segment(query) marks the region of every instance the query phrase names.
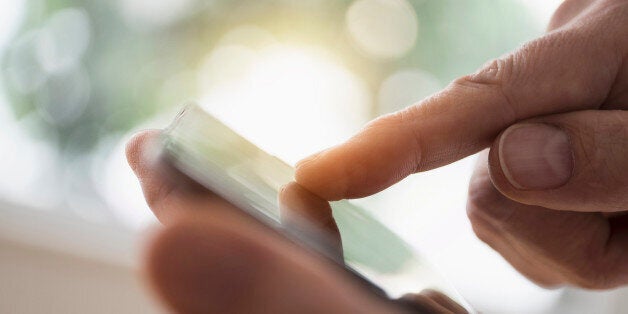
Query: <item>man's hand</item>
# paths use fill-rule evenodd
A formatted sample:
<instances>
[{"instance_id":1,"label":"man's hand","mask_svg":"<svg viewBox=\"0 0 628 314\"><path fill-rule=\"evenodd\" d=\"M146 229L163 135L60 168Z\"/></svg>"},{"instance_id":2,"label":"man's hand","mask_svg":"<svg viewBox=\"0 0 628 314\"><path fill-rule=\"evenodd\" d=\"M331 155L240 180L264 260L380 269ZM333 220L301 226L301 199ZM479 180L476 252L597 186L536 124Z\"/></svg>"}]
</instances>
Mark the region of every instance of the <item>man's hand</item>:
<instances>
[{"instance_id":1,"label":"man's hand","mask_svg":"<svg viewBox=\"0 0 628 314\"><path fill-rule=\"evenodd\" d=\"M316 254L306 251L244 214L232 205L176 172L166 164L150 158L144 153L159 134L158 130L139 133L127 144L127 156L129 163L139 179L149 206L165 227L157 230L148 244L144 259L144 272L157 296L173 311L180 313L398 313L413 307L419 313L465 313L466 311L447 297L435 291L426 291L420 294L408 295L402 300L395 302L376 297L340 268ZM281 192L280 199L283 223L293 223L296 215L305 218L331 235L341 249L339 234L328 202L314 195L295 183L289 183Z\"/></svg>"},{"instance_id":2,"label":"man's hand","mask_svg":"<svg viewBox=\"0 0 628 314\"><path fill-rule=\"evenodd\" d=\"M411 174L445 165L491 146L488 162L484 153L471 183L468 211L476 233L528 277L543 285L571 284L591 288L610 288L628 283L628 157L628 112L620 110L628 109L628 1L609 0L591 1L566 0L556 13L545 36L526 44L516 51L489 63L476 73L460 78L439 94L397 113L375 120L348 142L315 155L299 163L295 180L307 189L328 200L361 197L378 192Z\"/></svg>"}]
</instances>

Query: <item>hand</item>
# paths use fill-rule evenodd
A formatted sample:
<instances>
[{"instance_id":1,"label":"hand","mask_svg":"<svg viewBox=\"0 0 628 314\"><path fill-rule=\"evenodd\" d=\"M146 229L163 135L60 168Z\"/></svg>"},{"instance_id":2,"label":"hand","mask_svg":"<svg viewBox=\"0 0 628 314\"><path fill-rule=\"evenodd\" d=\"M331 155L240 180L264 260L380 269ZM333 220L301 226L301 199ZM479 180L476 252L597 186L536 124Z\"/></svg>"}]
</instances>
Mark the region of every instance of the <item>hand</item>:
<instances>
[{"instance_id":1,"label":"hand","mask_svg":"<svg viewBox=\"0 0 628 314\"><path fill-rule=\"evenodd\" d=\"M628 108L628 1L586 1L566 0L557 11L546 35L524 45L516 51L489 63L475 73L455 80L447 89L416 105L373 121L346 143L319 153L299 163L295 181L326 200L361 197L378 192L411 174L445 165L491 146L490 153L482 155L470 187L468 214L479 237L498 251L523 274L540 284L550 286L569 284L591 288L610 288L628 283L628 114Z\"/></svg>"},{"instance_id":2,"label":"hand","mask_svg":"<svg viewBox=\"0 0 628 314\"><path fill-rule=\"evenodd\" d=\"M465 313L464 309L442 294L432 291L407 296L402 300L395 302L376 297L336 265L287 241L258 222L243 214L232 205L193 182L177 174L165 164L148 158L144 154L151 141L158 136L159 131L147 131L136 136L127 144L127 157L130 165L140 180L147 202L157 217L166 227L155 232L148 244L144 258L144 272L153 290L169 309L179 313L388 313L405 312L411 307L420 313ZM282 191L280 198L282 217L285 223L294 223L295 213L306 218L335 238L340 253L340 238L328 203L294 183L289 183Z\"/></svg>"}]
</instances>

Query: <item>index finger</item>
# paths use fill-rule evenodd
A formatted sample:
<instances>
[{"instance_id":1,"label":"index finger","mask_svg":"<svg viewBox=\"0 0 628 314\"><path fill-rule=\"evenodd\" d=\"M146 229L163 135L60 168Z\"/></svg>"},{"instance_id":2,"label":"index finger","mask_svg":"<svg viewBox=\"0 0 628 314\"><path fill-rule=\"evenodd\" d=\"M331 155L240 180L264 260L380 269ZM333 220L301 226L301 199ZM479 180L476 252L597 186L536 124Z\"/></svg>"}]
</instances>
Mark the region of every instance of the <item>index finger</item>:
<instances>
[{"instance_id":1,"label":"index finger","mask_svg":"<svg viewBox=\"0 0 628 314\"><path fill-rule=\"evenodd\" d=\"M563 29L549 34L525 45L513 53L489 63L476 73L457 79L443 91L430 98L399 112L379 118L369 124L360 132L345 143L312 156L297 164L296 181L309 190L328 200L363 197L380 191L413 173L428 170L445 165L475 153L490 145L500 131L520 120L536 116L554 113L599 108L605 101L621 65L619 52L607 47L617 47L610 36L606 35L601 24L594 21L576 29ZM600 34L596 38L590 34Z\"/></svg>"}]
</instances>

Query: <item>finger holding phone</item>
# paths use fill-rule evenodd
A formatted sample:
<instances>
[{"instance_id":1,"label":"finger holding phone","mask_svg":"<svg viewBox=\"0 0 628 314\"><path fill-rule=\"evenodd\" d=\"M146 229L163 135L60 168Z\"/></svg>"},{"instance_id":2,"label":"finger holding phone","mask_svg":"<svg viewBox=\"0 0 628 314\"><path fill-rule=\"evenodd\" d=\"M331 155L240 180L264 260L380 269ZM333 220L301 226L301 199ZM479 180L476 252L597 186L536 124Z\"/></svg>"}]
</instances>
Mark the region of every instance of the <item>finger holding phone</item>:
<instances>
[{"instance_id":1,"label":"finger holding phone","mask_svg":"<svg viewBox=\"0 0 628 314\"><path fill-rule=\"evenodd\" d=\"M468 212L476 233L526 276L544 286L573 285L590 288L610 288L628 284L628 219L626 213L628 194L628 91L628 0L581 1L569 0L564 2L554 16L547 34L488 64L477 72L454 81L448 88L417 105L374 121L346 143L308 158L298 165L296 178L299 185L325 201L361 197L380 191L411 174L435 168L484 150L470 185ZM142 144L155 133L144 133L129 143L129 160L139 177L149 204L166 227L154 236L146 255L146 271L155 289L170 307L180 312L229 311L256 311L293 312L309 308L314 312L390 312L390 304L373 298L320 261L275 237L229 209L230 204L210 193L183 191L166 183L141 159ZM453 306L435 296L423 301L441 310L457 311ZM212 208L212 215L205 215L203 208Z\"/></svg>"},{"instance_id":2,"label":"finger holding phone","mask_svg":"<svg viewBox=\"0 0 628 314\"><path fill-rule=\"evenodd\" d=\"M465 309L439 291L427 290L419 294L409 294L398 300L385 299L328 258L298 245L247 213L183 174L171 164L147 155L155 143L160 141L161 131L146 131L135 136L127 145L127 155L130 165L140 180L148 204L165 228L158 230L150 240L145 253L145 274L152 288L169 309L182 313L249 313L254 312L289 313L306 311L316 313L340 312L345 313L389 313L413 311L419 313L466 313ZM286 185L279 195L283 226L301 227L304 217L308 224L323 230L332 243L333 254L341 259L343 250L339 233L328 202L293 182Z\"/></svg>"}]
</instances>

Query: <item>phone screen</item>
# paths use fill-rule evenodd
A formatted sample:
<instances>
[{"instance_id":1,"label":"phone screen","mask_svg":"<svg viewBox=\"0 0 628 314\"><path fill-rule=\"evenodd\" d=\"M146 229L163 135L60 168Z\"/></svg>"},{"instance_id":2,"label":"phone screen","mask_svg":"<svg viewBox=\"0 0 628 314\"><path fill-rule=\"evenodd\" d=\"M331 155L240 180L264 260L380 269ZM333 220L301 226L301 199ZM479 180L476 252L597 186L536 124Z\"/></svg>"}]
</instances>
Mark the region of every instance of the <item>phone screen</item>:
<instances>
[{"instance_id":1,"label":"phone screen","mask_svg":"<svg viewBox=\"0 0 628 314\"><path fill-rule=\"evenodd\" d=\"M179 170L205 187L214 192L266 225L276 229L281 228L281 224L278 201L278 194L281 187L294 179L294 170L290 165L260 149L196 105L187 106L164 133L163 149L171 163ZM373 217L368 211L347 201L331 202L333 215L341 235L344 255L341 265L367 279L383 290L388 297L395 298L408 293L417 293L428 288L439 290L469 310L469 306L450 284L415 250L396 234ZM325 248L317 247L317 241L311 237L311 233L291 233L292 240L306 248L314 250L330 259L335 258L326 252Z\"/></svg>"}]
</instances>

